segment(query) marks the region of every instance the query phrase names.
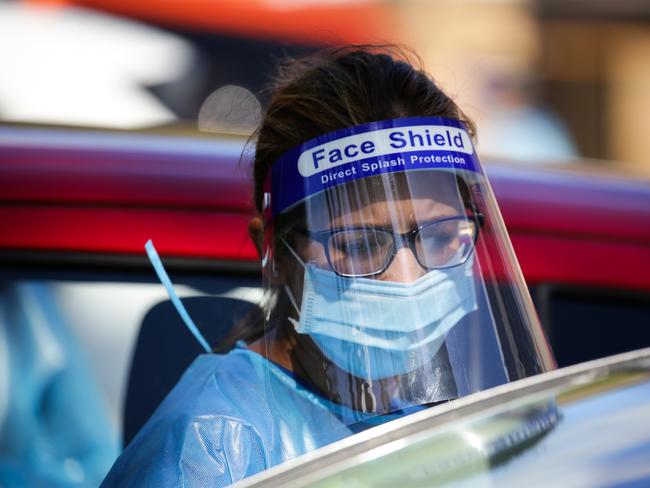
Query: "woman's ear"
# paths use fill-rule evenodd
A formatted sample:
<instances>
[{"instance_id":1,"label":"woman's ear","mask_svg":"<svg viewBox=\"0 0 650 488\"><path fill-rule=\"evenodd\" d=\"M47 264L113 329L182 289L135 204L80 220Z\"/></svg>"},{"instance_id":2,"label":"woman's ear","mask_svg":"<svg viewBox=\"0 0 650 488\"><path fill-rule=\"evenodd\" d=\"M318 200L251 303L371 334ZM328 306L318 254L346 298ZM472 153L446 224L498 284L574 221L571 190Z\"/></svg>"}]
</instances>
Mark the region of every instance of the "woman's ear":
<instances>
[{"instance_id":1,"label":"woman's ear","mask_svg":"<svg viewBox=\"0 0 650 488\"><path fill-rule=\"evenodd\" d=\"M249 235L257 250L260 260L263 260L263 236L264 232L262 219L258 214L249 220L248 229ZM279 286L287 282L287 273L281 255L273 256L274 261L273 266L274 271L270 278L275 286Z\"/></svg>"},{"instance_id":2,"label":"woman's ear","mask_svg":"<svg viewBox=\"0 0 650 488\"><path fill-rule=\"evenodd\" d=\"M249 235L255 246L257 250L259 258L262 259L263 228L262 219L257 215L249 220L248 229Z\"/></svg>"}]
</instances>

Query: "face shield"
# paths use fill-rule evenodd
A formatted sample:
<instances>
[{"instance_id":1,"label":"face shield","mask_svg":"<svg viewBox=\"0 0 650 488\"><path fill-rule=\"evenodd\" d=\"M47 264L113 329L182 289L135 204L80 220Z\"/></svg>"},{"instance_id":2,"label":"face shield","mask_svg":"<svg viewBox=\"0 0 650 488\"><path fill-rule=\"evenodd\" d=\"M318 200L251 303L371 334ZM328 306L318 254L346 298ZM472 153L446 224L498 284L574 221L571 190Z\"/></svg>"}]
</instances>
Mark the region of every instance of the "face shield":
<instances>
[{"instance_id":1,"label":"face shield","mask_svg":"<svg viewBox=\"0 0 650 488\"><path fill-rule=\"evenodd\" d=\"M332 413L332 421L349 426L377 423L555 367L553 358L539 324L497 206L465 127L456 120L429 117L396 119L357 126L318 137L289 152L274 163L266 183L263 204L265 230L263 248L265 340L267 350L287 350L294 380ZM274 378L268 380L267 396L281 408L282 399Z\"/></svg>"}]
</instances>

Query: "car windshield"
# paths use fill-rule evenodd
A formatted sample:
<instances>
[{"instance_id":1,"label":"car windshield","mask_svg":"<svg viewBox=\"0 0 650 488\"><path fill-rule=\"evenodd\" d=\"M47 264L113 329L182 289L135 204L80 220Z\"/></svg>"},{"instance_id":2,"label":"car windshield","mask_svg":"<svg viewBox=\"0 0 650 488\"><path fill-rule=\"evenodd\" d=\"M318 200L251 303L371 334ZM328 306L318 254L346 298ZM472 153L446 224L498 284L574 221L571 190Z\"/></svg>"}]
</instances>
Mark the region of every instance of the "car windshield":
<instances>
[{"instance_id":1,"label":"car windshield","mask_svg":"<svg viewBox=\"0 0 650 488\"><path fill-rule=\"evenodd\" d=\"M646 457L650 454L650 430L644 420L650 413L650 348L570 368L496 388L480 396L459 401L454 407L421 413L359 436L354 441L330 446L314 454L244 481L242 487L300 487L321 488L342 486L405 487L438 486L470 487L487 486L550 486L567 484L578 486L618 486L628 481L634 486L642 486L650 480ZM621 456L626 456L626 471L616 469ZM584 441L577 446L576 438Z\"/></svg>"}]
</instances>

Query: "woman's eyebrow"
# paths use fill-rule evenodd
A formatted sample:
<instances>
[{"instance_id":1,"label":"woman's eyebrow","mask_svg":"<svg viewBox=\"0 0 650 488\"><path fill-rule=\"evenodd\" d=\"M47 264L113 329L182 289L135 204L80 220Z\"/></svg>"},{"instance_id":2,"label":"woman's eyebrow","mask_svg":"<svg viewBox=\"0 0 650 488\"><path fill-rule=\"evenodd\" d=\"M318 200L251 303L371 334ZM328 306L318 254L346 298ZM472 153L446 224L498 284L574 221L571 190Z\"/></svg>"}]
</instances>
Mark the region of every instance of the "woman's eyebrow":
<instances>
[{"instance_id":1,"label":"woman's eyebrow","mask_svg":"<svg viewBox=\"0 0 650 488\"><path fill-rule=\"evenodd\" d=\"M366 220L361 218L357 223L339 222L340 218L330 220L330 225L323 230L349 229L358 228L387 229L391 229L395 228L396 219L386 218L378 218L373 222L370 217ZM405 219L397 219L397 223L405 223L408 229L412 229L422 224L438 220L461 215L465 215L465 210L449 209L439 211L431 212L425 217L416 216L413 212Z\"/></svg>"}]
</instances>

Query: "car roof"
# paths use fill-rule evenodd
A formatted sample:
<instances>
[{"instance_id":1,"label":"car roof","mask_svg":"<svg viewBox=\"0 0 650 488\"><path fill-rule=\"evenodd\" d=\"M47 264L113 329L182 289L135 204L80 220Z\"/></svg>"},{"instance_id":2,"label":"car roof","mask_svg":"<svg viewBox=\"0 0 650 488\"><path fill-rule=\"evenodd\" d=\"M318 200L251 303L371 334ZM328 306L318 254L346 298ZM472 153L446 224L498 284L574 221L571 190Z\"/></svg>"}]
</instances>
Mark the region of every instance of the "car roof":
<instances>
[{"instance_id":1,"label":"car roof","mask_svg":"<svg viewBox=\"0 0 650 488\"><path fill-rule=\"evenodd\" d=\"M51 129L0 128L0 211L8 231L0 234L0 249L142 255L145 241L151 237L162 254L176 257L244 261L256 261L256 253L247 236L246 227L253 208L246 162L239 163L246 139L238 137L195 138L149 134Z\"/></svg>"},{"instance_id":2,"label":"car roof","mask_svg":"<svg viewBox=\"0 0 650 488\"><path fill-rule=\"evenodd\" d=\"M143 242L152 237L162 255L171 257L242 262L254 265L258 256L247 234L247 223L253 212L250 165L252 148L243 136L215 135L198 137L140 132L115 132L32 127L0 126L0 217L6 232L0 233L0 251L90 253L143 256ZM592 172L513 165L490 159L485 166L528 283L555 281L650 290L650 182Z\"/></svg>"},{"instance_id":3,"label":"car roof","mask_svg":"<svg viewBox=\"0 0 650 488\"><path fill-rule=\"evenodd\" d=\"M484 164L522 269L529 283L558 283L650 291L650 181L642 178L635 179L612 172L608 172L588 164L560 167L515 165L493 160Z\"/></svg>"}]
</instances>

